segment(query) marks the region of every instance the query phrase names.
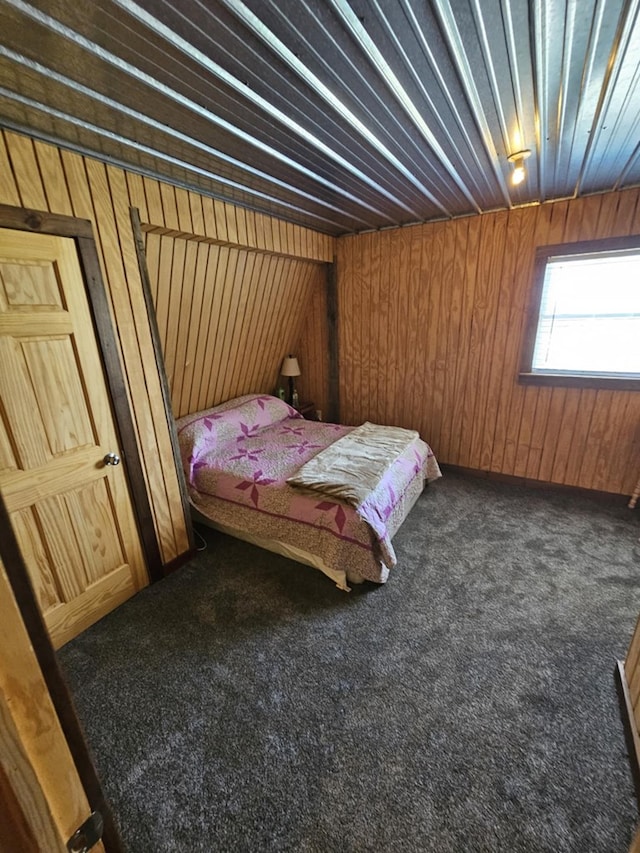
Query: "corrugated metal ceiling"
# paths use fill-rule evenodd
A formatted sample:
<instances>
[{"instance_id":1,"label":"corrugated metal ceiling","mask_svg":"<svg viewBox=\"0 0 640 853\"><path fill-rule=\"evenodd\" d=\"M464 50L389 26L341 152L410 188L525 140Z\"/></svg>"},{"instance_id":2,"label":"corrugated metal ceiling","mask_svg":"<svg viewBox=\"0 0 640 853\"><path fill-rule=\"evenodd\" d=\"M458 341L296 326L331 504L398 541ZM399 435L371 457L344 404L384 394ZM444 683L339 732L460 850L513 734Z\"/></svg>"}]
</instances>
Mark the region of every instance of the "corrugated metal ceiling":
<instances>
[{"instance_id":1,"label":"corrugated metal ceiling","mask_svg":"<svg viewBox=\"0 0 640 853\"><path fill-rule=\"evenodd\" d=\"M75 0L0 0L0 123L205 192L334 234L450 217L640 184L640 0L298 0L103 0L100 4ZM526 181L513 187L508 154L530 148Z\"/></svg>"}]
</instances>

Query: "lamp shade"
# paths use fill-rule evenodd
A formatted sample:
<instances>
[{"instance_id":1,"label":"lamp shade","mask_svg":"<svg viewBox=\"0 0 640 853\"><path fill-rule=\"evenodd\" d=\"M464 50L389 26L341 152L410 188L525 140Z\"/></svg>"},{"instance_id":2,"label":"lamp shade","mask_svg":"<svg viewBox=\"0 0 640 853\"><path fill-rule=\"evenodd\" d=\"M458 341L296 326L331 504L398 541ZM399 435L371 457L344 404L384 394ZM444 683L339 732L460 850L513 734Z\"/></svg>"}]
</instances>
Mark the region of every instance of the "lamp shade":
<instances>
[{"instance_id":1,"label":"lamp shade","mask_svg":"<svg viewBox=\"0 0 640 853\"><path fill-rule=\"evenodd\" d=\"M283 362L281 371L281 375L290 377L302 375L301 374L297 358L290 355L285 358Z\"/></svg>"}]
</instances>

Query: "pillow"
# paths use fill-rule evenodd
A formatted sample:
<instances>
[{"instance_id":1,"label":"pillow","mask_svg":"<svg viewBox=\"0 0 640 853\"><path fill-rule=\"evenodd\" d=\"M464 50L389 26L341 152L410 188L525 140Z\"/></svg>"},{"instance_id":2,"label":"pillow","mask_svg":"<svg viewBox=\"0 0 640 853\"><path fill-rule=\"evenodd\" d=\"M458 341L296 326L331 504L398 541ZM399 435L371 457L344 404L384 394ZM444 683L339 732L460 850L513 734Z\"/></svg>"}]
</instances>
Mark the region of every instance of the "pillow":
<instances>
[{"instance_id":1,"label":"pillow","mask_svg":"<svg viewBox=\"0 0 640 853\"><path fill-rule=\"evenodd\" d=\"M176 423L183 464L189 464L208 450L229 442L236 443L246 437L253 436L261 429L289 418L302 418L301 414L279 398L268 395L249 394L225 402L209 409L181 417Z\"/></svg>"}]
</instances>

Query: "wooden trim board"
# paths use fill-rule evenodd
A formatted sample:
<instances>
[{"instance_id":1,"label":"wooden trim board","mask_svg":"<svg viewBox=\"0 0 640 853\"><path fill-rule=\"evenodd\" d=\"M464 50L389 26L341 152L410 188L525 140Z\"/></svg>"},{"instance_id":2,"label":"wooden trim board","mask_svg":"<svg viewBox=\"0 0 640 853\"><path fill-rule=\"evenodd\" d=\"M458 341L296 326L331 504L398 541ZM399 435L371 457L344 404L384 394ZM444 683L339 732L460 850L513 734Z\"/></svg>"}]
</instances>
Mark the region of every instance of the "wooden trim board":
<instances>
[{"instance_id":1,"label":"wooden trim board","mask_svg":"<svg viewBox=\"0 0 640 853\"><path fill-rule=\"evenodd\" d=\"M167 423L170 435L174 462L177 474L189 545L188 558L195 550L195 541L185 478L181 459L176 426L171 403L171 397L165 368L156 315L152 294L139 212L133 205L130 209L131 221L141 278L143 294L148 314L155 359L160 380L161 389ZM171 563L163 567L164 573L174 570L170 566L182 564L184 555L179 556Z\"/></svg>"}]
</instances>

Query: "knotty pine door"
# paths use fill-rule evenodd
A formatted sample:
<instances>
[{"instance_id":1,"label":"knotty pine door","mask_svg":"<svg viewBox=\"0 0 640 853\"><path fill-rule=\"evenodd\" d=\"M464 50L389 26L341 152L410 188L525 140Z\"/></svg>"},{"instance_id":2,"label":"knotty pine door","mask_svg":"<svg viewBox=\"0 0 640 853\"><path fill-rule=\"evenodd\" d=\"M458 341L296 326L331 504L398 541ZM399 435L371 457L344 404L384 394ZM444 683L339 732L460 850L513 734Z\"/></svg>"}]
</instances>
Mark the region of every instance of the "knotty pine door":
<instances>
[{"instance_id":1,"label":"knotty pine door","mask_svg":"<svg viewBox=\"0 0 640 853\"><path fill-rule=\"evenodd\" d=\"M148 578L123 465L105 465L105 456L112 452L120 455L116 431L75 244L71 238L0 228L0 485L53 645L59 647L146 585Z\"/></svg>"}]
</instances>

